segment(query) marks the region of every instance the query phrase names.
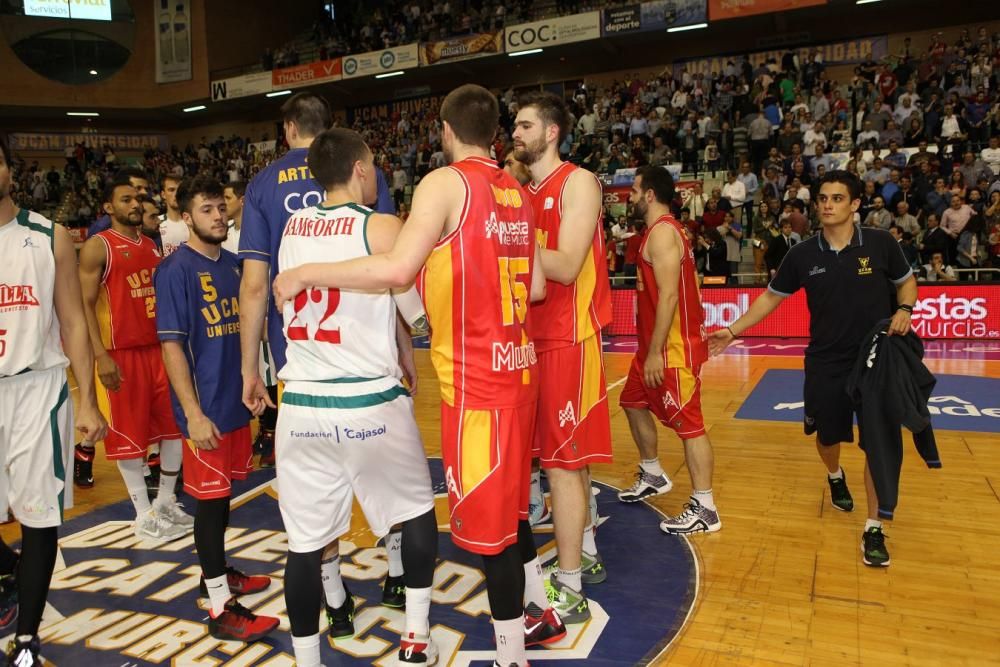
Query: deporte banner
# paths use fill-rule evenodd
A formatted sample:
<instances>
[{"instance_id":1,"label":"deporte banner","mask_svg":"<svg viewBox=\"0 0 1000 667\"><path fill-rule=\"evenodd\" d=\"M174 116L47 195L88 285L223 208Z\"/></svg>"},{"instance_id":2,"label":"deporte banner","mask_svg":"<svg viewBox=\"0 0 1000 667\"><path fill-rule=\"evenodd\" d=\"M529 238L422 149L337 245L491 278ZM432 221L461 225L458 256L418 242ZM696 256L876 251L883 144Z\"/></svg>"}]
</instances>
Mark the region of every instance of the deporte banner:
<instances>
[{"instance_id":1,"label":"deporte banner","mask_svg":"<svg viewBox=\"0 0 1000 667\"><path fill-rule=\"evenodd\" d=\"M638 3L633 5L604 9L602 13L602 33L605 35L613 35L639 31L641 28L641 7Z\"/></svg>"},{"instance_id":2,"label":"deporte banner","mask_svg":"<svg viewBox=\"0 0 1000 667\"><path fill-rule=\"evenodd\" d=\"M601 26L603 35L608 36L643 31L665 30L672 27L680 27L706 22L707 18L706 0L652 0L643 3L605 9L601 13Z\"/></svg>"},{"instance_id":3,"label":"deporte banner","mask_svg":"<svg viewBox=\"0 0 1000 667\"><path fill-rule=\"evenodd\" d=\"M419 65L419 49L418 44L414 43L382 50L347 56L343 58L343 75L345 79L371 75L412 68Z\"/></svg>"},{"instance_id":4,"label":"deporte banner","mask_svg":"<svg viewBox=\"0 0 1000 667\"><path fill-rule=\"evenodd\" d=\"M585 13L555 18L507 27L505 32L506 52L514 52L562 44L597 39L601 36L601 12L594 11Z\"/></svg>"},{"instance_id":5,"label":"deporte banner","mask_svg":"<svg viewBox=\"0 0 1000 667\"><path fill-rule=\"evenodd\" d=\"M331 60L319 61L281 69L276 69L271 72L273 88L279 90L342 80L342 60L338 58Z\"/></svg>"},{"instance_id":6,"label":"deporte banner","mask_svg":"<svg viewBox=\"0 0 1000 667\"><path fill-rule=\"evenodd\" d=\"M434 42L420 43L420 65L429 65L470 59L493 55L503 52L503 30L492 32L480 33Z\"/></svg>"}]
</instances>

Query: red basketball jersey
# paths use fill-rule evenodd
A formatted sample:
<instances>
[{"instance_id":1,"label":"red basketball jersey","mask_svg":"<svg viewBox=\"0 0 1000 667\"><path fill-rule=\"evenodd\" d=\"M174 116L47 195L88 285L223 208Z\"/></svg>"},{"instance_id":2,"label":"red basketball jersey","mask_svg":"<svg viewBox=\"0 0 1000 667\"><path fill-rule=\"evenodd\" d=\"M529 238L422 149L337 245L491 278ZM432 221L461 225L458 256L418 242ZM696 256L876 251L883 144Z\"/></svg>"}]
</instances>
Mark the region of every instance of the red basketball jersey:
<instances>
[{"instance_id":1,"label":"red basketball jersey","mask_svg":"<svg viewBox=\"0 0 1000 667\"><path fill-rule=\"evenodd\" d=\"M540 351L574 345L598 333L612 318L609 278L605 258L603 231L599 212L595 227L593 242L576 281L569 286L551 280L547 281L547 294L545 300L534 306L532 332ZM539 184L529 184L528 193L535 215L539 245L548 249L557 249L563 210L563 195L568 179L579 167L565 161Z\"/></svg>"},{"instance_id":2,"label":"red basketball jersey","mask_svg":"<svg viewBox=\"0 0 1000 667\"><path fill-rule=\"evenodd\" d=\"M431 357L439 378L443 401L453 407L498 409L522 405L537 400L537 387L534 377L536 360L535 349L526 327L533 267L535 230L532 212L518 183L488 158L472 157L450 166L465 181L465 201L459 227L436 244L417 282L431 326Z\"/></svg>"},{"instance_id":3,"label":"red basketball jersey","mask_svg":"<svg viewBox=\"0 0 1000 667\"><path fill-rule=\"evenodd\" d=\"M704 327L704 312L700 299L693 251L681 224L671 216L662 216L646 232L639 254L637 289L637 315L638 353L636 359L641 362L647 358L651 338L655 324L659 292L651 262L645 259L645 248L654 229L661 224L668 225L674 229L683 245L683 255L681 263L678 289L678 298L663 353L664 368L696 368L708 359L708 347Z\"/></svg>"},{"instance_id":4,"label":"red basketball jersey","mask_svg":"<svg viewBox=\"0 0 1000 667\"><path fill-rule=\"evenodd\" d=\"M97 304L97 316L104 346L108 349L123 349L159 344L156 327L156 301L152 278L153 272L162 259L154 242L141 233L136 241L110 229L96 235L106 244L107 260Z\"/></svg>"}]
</instances>

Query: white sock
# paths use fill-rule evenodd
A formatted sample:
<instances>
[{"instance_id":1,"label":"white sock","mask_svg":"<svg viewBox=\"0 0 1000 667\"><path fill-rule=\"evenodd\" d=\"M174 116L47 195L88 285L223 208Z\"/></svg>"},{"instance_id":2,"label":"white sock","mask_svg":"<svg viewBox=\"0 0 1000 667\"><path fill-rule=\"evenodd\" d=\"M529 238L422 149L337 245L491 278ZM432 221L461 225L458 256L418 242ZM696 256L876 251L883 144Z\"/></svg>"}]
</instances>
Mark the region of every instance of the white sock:
<instances>
[{"instance_id":1,"label":"white sock","mask_svg":"<svg viewBox=\"0 0 1000 667\"><path fill-rule=\"evenodd\" d=\"M531 472L530 485L531 483L530 492L530 498L542 498L543 495L540 483L540 470L535 470Z\"/></svg>"},{"instance_id":2,"label":"white sock","mask_svg":"<svg viewBox=\"0 0 1000 667\"><path fill-rule=\"evenodd\" d=\"M874 527L881 528L882 526L882 522L878 520L874 519L867 519L865 524L864 531L868 531L869 529Z\"/></svg>"},{"instance_id":3,"label":"white sock","mask_svg":"<svg viewBox=\"0 0 1000 667\"><path fill-rule=\"evenodd\" d=\"M515 619L499 621L494 619L493 622L497 648L497 654L496 661L501 665L507 666L512 664L523 665L527 662L524 643L524 619L523 615Z\"/></svg>"},{"instance_id":4,"label":"white sock","mask_svg":"<svg viewBox=\"0 0 1000 667\"><path fill-rule=\"evenodd\" d=\"M534 603L539 609L544 610L550 606L544 588L542 573L542 568L537 556L531 561L524 564L525 581L524 594L524 603L526 607L529 603Z\"/></svg>"},{"instance_id":5,"label":"white sock","mask_svg":"<svg viewBox=\"0 0 1000 667\"><path fill-rule=\"evenodd\" d=\"M429 613L432 587L417 589L406 587L405 631L407 635L411 633L421 636L427 636L429 632Z\"/></svg>"},{"instance_id":6,"label":"white sock","mask_svg":"<svg viewBox=\"0 0 1000 667\"><path fill-rule=\"evenodd\" d=\"M135 508L138 517L142 517L151 509L144 477L142 471L143 461L139 459L122 459L117 461L117 465Z\"/></svg>"},{"instance_id":7,"label":"white sock","mask_svg":"<svg viewBox=\"0 0 1000 667\"><path fill-rule=\"evenodd\" d=\"M828 471L828 476L830 480L843 479L844 477L844 472L842 467L839 467L837 473L829 473Z\"/></svg>"},{"instance_id":8,"label":"white sock","mask_svg":"<svg viewBox=\"0 0 1000 667\"><path fill-rule=\"evenodd\" d=\"M595 524L591 523L584 529L582 547L582 551L592 556L596 555L598 553L596 545L596 531Z\"/></svg>"},{"instance_id":9,"label":"white sock","mask_svg":"<svg viewBox=\"0 0 1000 667\"><path fill-rule=\"evenodd\" d=\"M166 498L175 494L177 478L181 467L183 452L181 440L175 439L160 441L160 473L158 497Z\"/></svg>"},{"instance_id":10,"label":"white sock","mask_svg":"<svg viewBox=\"0 0 1000 667\"><path fill-rule=\"evenodd\" d=\"M297 667L320 667L320 652L319 633L310 636L302 637L292 636L292 643Z\"/></svg>"},{"instance_id":11,"label":"white sock","mask_svg":"<svg viewBox=\"0 0 1000 667\"><path fill-rule=\"evenodd\" d=\"M640 466L643 471L651 475L664 475L664 472L657 457L653 459L645 460L640 460Z\"/></svg>"},{"instance_id":12,"label":"white sock","mask_svg":"<svg viewBox=\"0 0 1000 667\"><path fill-rule=\"evenodd\" d=\"M211 614L214 619L216 617L224 611L225 605L232 596L228 584L228 578L226 574L221 575L221 576L209 579L205 578L205 583L211 604Z\"/></svg>"},{"instance_id":13,"label":"white sock","mask_svg":"<svg viewBox=\"0 0 1000 667\"><path fill-rule=\"evenodd\" d=\"M717 510L714 500L712 488L707 490L701 491L695 490L692 495L692 498L706 508L713 511Z\"/></svg>"},{"instance_id":14,"label":"white sock","mask_svg":"<svg viewBox=\"0 0 1000 667\"><path fill-rule=\"evenodd\" d=\"M403 576L404 572L401 551L401 544L402 538L401 531L392 531L385 537L385 546L387 554L388 566L388 573L390 577L398 577Z\"/></svg>"},{"instance_id":15,"label":"white sock","mask_svg":"<svg viewBox=\"0 0 1000 667\"><path fill-rule=\"evenodd\" d=\"M143 460L142 465L142 472L144 477L147 477L151 475L151 470L148 464L145 460Z\"/></svg>"},{"instance_id":16,"label":"white sock","mask_svg":"<svg viewBox=\"0 0 1000 667\"><path fill-rule=\"evenodd\" d=\"M334 608L339 608L346 602L347 594L342 581L340 573L340 561L339 555L328 560L324 560L321 564L321 576L327 605Z\"/></svg>"},{"instance_id":17,"label":"white sock","mask_svg":"<svg viewBox=\"0 0 1000 667\"><path fill-rule=\"evenodd\" d=\"M590 524L596 527L599 517L598 512L597 497L593 492L593 487L588 487L589 495L589 506Z\"/></svg>"},{"instance_id":18,"label":"white sock","mask_svg":"<svg viewBox=\"0 0 1000 667\"><path fill-rule=\"evenodd\" d=\"M577 568L573 570L565 570L559 567L556 576L560 583L578 593L582 592L582 575L581 568Z\"/></svg>"}]
</instances>

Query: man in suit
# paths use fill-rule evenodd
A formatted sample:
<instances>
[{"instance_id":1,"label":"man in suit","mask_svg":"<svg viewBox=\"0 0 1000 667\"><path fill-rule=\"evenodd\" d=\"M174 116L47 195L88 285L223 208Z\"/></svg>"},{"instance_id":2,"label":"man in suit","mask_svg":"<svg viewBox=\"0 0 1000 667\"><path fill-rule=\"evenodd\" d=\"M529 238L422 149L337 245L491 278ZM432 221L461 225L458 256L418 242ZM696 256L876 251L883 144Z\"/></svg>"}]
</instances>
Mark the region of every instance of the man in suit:
<instances>
[{"instance_id":1,"label":"man in suit","mask_svg":"<svg viewBox=\"0 0 1000 667\"><path fill-rule=\"evenodd\" d=\"M786 219L781 223L781 235L771 240L765 255L765 260L770 277L774 276L783 259L790 249L797 241L793 237L792 224L790 220Z\"/></svg>"},{"instance_id":2,"label":"man in suit","mask_svg":"<svg viewBox=\"0 0 1000 667\"><path fill-rule=\"evenodd\" d=\"M927 217L927 229L924 233L920 245L921 255L925 264L929 264L934 253L941 253L945 264L949 264L951 259L951 239L947 232L940 227L938 216L934 213L929 213Z\"/></svg>"}]
</instances>

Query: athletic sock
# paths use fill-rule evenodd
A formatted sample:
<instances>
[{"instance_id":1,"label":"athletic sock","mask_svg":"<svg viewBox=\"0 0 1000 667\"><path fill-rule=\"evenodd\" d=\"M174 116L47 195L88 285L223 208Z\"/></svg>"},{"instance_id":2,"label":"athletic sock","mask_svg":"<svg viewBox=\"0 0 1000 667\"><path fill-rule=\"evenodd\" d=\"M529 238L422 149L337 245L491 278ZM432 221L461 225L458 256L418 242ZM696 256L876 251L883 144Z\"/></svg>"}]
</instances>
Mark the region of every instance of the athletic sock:
<instances>
[{"instance_id":1,"label":"athletic sock","mask_svg":"<svg viewBox=\"0 0 1000 667\"><path fill-rule=\"evenodd\" d=\"M501 665L507 666L512 664L523 665L527 662L524 643L524 619L523 615L514 619L508 620L493 620L497 649L496 661Z\"/></svg>"},{"instance_id":2,"label":"athletic sock","mask_svg":"<svg viewBox=\"0 0 1000 667\"><path fill-rule=\"evenodd\" d=\"M405 631L406 636L412 633L421 636L429 635L429 612L431 601L431 588L406 588Z\"/></svg>"},{"instance_id":3,"label":"athletic sock","mask_svg":"<svg viewBox=\"0 0 1000 667\"><path fill-rule=\"evenodd\" d=\"M398 577L403 576L405 570L403 565L401 544L402 542L402 533L400 529L389 533L385 539L385 545L388 563L388 575L391 577Z\"/></svg>"},{"instance_id":4,"label":"athletic sock","mask_svg":"<svg viewBox=\"0 0 1000 667\"><path fill-rule=\"evenodd\" d=\"M524 574L525 578L524 593L524 602L525 606L534 603L539 609L544 610L550 606L544 588L542 573L542 568L537 555L534 559L524 564Z\"/></svg>"},{"instance_id":5,"label":"athletic sock","mask_svg":"<svg viewBox=\"0 0 1000 667\"><path fill-rule=\"evenodd\" d=\"M326 599L326 604L333 608L340 608L346 602L347 594L341 578L340 569L340 560L339 555L327 560L322 561L321 568L321 573L323 588Z\"/></svg>"},{"instance_id":6,"label":"athletic sock","mask_svg":"<svg viewBox=\"0 0 1000 667\"><path fill-rule=\"evenodd\" d=\"M539 498L543 497L540 481L540 470L535 470L531 472L530 484L531 494L531 498Z\"/></svg>"},{"instance_id":7,"label":"athletic sock","mask_svg":"<svg viewBox=\"0 0 1000 667\"><path fill-rule=\"evenodd\" d=\"M136 511L138 519L144 516L151 508L147 489L142 471L143 463L142 459L123 459L116 462Z\"/></svg>"},{"instance_id":8,"label":"athletic sock","mask_svg":"<svg viewBox=\"0 0 1000 667\"><path fill-rule=\"evenodd\" d=\"M591 522L584 530L583 536L582 549L583 552L593 556L598 553L596 543L596 526Z\"/></svg>"},{"instance_id":9,"label":"athletic sock","mask_svg":"<svg viewBox=\"0 0 1000 667\"><path fill-rule=\"evenodd\" d=\"M872 519L867 519L865 524L864 531L866 532L872 528L882 528L882 522L878 520Z\"/></svg>"},{"instance_id":10,"label":"athletic sock","mask_svg":"<svg viewBox=\"0 0 1000 667\"><path fill-rule=\"evenodd\" d=\"M844 472L842 467L838 467L838 471L835 473L828 473L828 479L832 480L844 479Z\"/></svg>"},{"instance_id":11,"label":"athletic sock","mask_svg":"<svg viewBox=\"0 0 1000 667\"><path fill-rule=\"evenodd\" d=\"M205 579L205 583L208 593L211 605L211 614L212 618L218 617L224 610L226 604L232 596L228 584L228 576L225 574L209 579Z\"/></svg>"},{"instance_id":12,"label":"athletic sock","mask_svg":"<svg viewBox=\"0 0 1000 667\"><path fill-rule=\"evenodd\" d=\"M295 664L299 667L320 667L320 650L319 633L313 635L302 637L292 636L292 642L295 659Z\"/></svg>"},{"instance_id":13,"label":"athletic sock","mask_svg":"<svg viewBox=\"0 0 1000 667\"><path fill-rule=\"evenodd\" d=\"M176 439L160 441L160 473L158 497L165 498L175 494L177 478L182 464L183 450L181 441Z\"/></svg>"},{"instance_id":14,"label":"athletic sock","mask_svg":"<svg viewBox=\"0 0 1000 667\"><path fill-rule=\"evenodd\" d=\"M707 509L714 511L717 509L715 503L712 489L701 491L695 490L691 497L704 507Z\"/></svg>"},{"instance_id":15,"label":"athletic sock","mask_svg":"<svg viewBox=\"0 0 1000 667\"><path fill-rule=\"evenodd\" d=\"M657 476L665 474L657 457L649 460L640 460L640 466L643 471L651 475Z\"/></svg>"},{"instance_id":16,"label":"athletic sock","mask_svg":"<svg viewBox=\"0 0 1000 667\"><path fill-rule=\"evenodd\" d=\"M578 593L582 592L582 575L581 568L577 568L573 570L566 570L559 567L556 576L560 583Z\"/></svg>"}]
</instances>

